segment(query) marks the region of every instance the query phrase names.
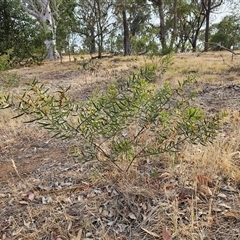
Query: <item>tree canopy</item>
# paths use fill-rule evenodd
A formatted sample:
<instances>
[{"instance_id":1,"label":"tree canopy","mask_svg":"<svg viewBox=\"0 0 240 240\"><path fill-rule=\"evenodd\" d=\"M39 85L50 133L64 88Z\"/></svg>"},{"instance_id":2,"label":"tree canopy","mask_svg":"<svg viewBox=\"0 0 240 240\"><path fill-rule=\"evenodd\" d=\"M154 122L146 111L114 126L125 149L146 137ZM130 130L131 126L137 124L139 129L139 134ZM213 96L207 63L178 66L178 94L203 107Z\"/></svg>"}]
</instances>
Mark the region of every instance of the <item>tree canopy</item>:
<instances>
[{"instance_id":1,"label":"tree canopy","mask_svg":"<svg viewBox=\"0 0 240 240\"><path fill-rule=\"evenodd\" d=\"M166 0L139 0L135 1L131 0L61 0L45 0L41 1L37 0L0 0L0 56L11 50L14 56L22 59L37 55L51 59L58 59L58 52L64 52L70 54L77 52L84 52L92 54L96 53L100 59L104 51L118 52L126 55L150 52L152 54L165 54L172 51L179 52L203 50L208 51L210 41L214 41L227 47L239 45L239 40L236 33L239 31L239 22L233 14L225 17L221 22L217 24L212 22L212 13L216 13L226 4L233 7L237 3L236 1L226 2L223 0L176 0L172 1ZM206 38L202 41L200 37L202 31ZM217 48L209 47L213 50Z\"/></svg>"},{"instance_id":2,"label":"tree canopy","mask_svg":"<svg viewBox=\"0 0 240 240\"><path fill-rule=\"evenodd\" d=\"M10 51L12 57L16 57L16 61L21 61L22 59L32 57L36 54L43 54L43 46L42 42L43 38L43 33L41 29L35 20L28 15L21 6L19 0L0 0L0 55L5 54Z\"/></svg>"}]
</instances>

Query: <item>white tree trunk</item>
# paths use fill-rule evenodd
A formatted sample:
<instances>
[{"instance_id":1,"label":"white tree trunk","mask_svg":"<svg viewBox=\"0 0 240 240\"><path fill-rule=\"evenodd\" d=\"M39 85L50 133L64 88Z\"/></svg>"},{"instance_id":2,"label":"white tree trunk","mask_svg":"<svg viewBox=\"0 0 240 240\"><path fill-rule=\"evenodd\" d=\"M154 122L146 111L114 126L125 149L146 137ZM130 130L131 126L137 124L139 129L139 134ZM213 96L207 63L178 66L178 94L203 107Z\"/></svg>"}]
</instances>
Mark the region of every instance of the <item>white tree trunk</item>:
<instances>
[{"instance_id":1,"label":"white tree trunk","mask_svg":"<svg viewBox=\"0 0 240 240\"><path fill-rule=\"evenodd\" d=\"M56 1L57 0L52 0L52 5L54 9L50 9L50 0L22 0L22 4L23 6L29 14L35 17L42 25L46 30L47 39L44 41L46 48L46 58L51 60L55 60L59 58L59 54L56 48L56 29L57 27L56 20L58 16L57 12L58 8Z\"/></svg>"},{"instance_id":2,"label":"white tree trunk","mask_svg":"<svg viewBox=\"0 0 240 240\"><path fill-rule=\"evenodd\" d=\"M56 40L52 39L52 40L47 39L44 41L46 48L47 53L46 55L46 59L55 60L59 59L60 57L58 52L56 48Z\"/></svg>"}]
</instances>

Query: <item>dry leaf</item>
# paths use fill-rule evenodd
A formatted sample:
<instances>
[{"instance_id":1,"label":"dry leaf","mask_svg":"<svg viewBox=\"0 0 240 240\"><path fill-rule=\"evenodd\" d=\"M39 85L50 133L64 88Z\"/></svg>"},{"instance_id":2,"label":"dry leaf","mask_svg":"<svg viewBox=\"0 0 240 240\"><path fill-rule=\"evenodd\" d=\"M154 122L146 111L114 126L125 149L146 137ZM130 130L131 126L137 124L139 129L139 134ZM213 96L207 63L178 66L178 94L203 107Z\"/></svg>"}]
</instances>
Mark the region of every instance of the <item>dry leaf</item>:
<instances>
[{"instance_id":1,"label":"dry leaf","mask_svg":"<svg viewBox=\"0 0 240 240\"><path fill-rule=\"evenodd\" d=\"M34 193L30 192L28 195L28 199L31 201L33 201L35 196L34 197Z\"/></svg>"},{"instance_id":2,"label":"dry leaf","mask_svg":"<svg viewBox=\"0 0 240 240\"><path fill-rule=\"evenodd\" d=\"M211 180L207 177L202 175L198 175L197 178L198 182L201 184L208 186L211 182Z\"/></svg>"},{"instance_id":3,"label":"dry leaf","mask_svg":"<svg viewBox=\"0 0 240 240\"><path fill-rule=\"evenodd\" d=\"M82 229L80 229L75 239L73 240L81 240L82 234Z\"/></svg>"},{"instance_id":4,"label":"dry leaf","mask_svg":"<svg viewBox=\"0 0 240 240\"><path fill-rule=\"evenodd\" d=\"M198 189L197 189L199 193L204 194L202 195L212 196L213 195L211 189L207 186L203 185L198 186Z\"/></svg>"},{"instance_id":5,"label":"dry leaf","mask_svg":"<svg viewBox=\"0 0 240 240\"><path fill-rule=\"evenodd\" d=\"M147 209L147 207L145 203L141 203L140 206L142 207L143 211L146 211Z\"/></svg>"},{"instance_id":6,"label":"dry leaf","mask_svg":"<svg viewBox=\"0 0 240 240\"><path fill-rule=\"evenodd\" d=\"M239 220L239 218L235 213L231 212L228 212L224 214L224 217L227 218L233 218L237 220Z\"/></svg>"},{"instance_id":7,"label":"dry leaf","mask_svg":"<svg viewBox=\"0 0 240 240\"><path fill-rule=\"evenodd\" d=\"M20 234L20 232L25 228L22 227L20 228L19 228L15 230L12 232L12 236L18 236L16 235Z\"/></svg>"},{"instance_id":8,"label":"dry leaf","mask_svg":"<svg viewBox=\"0 0 240 240\"><path fill-rule=\"evenodd\" d=\"M195 192L194 189L190 188L181 188L179 192L179 195L178 196L180 200L190 199L194 196Z\"/></svg>"},{"instance_id":9,"label":"dry leaf","mask_svg":"<svg viewBox=\"0 0 240 240\"><path fill-rule=\"evenodd\" d=\"M92 198L96 197L96 194L94 192L90 192L92 193L87 194L87 198Z\"/></svg>"},{"instance_id":10,"label":"dry leaf","mask_svg":"<svg viewBox=\"0 0 240 240\"><path fill-rule=\"evenodd\" d=\"M113 226L115 224L115 220L111 221L110 221L106 224L109 226Z\"/></svg>"},{"instance_id":11,"label":"dry leaf","mask_svg":"<svg viewBox=\"0 0 240 240\"><path fill-rule=\"evenodd\" d=\"M19 204L23 205L27 205L30 204L26 201L22 201L24 200L20 201L19 200Z\"/></svg>"},{"instance_id":12,"label":"dry leaf","mask_svg":"<svg viewBox=\"0 0 240 240\"><path fill-rule=\"evenodd\" d=\"M31 222L26 222L24 219L24 226L27 226L25 227L30 228L30 226Z\"/></svg>"},{"instance_id":13,"label":"dry leaf","mask_svg":"<svg viewBox=\"0 0 240 240\"><path fill-rule=\"evenodd\" d=\"M208 187L207 186L208 193L211 197L213 195L212 190Z\"/></svg>"},{"instance_id":14,"label":"dry leaf","mask_svg":"<svg viewBox=\"0 0 240 240\"><path fill-rule=\"evenodd\" d=\"M70 221L68 225L67 231L68 230L69 231L72 227L72 221Z\"/></svg>"},{"instance_id":15,"label":"dry leaf","mask_svg":"<svg viewBox=\"0 0 240 240\"><path fill-rule=\"evenodd\" d=\"M91 237L93 235L92 232L87 232L86 235L87 238Z\"/></svg>"},{"instance_id":16,"label":"dry leaf","mask_svg":"<svg viewBox=\"0 0 240 240\"><path fill-rule=\"evenodd\" d=\"M137 219L135 215L133 213L129 213L129 215L128 215L131 219L136 220Z\"/></svg>"},{"instance_id":17,"label":"dry leaf","mask_svg":"<svg viewBox=\"0 0 240 240\"><path fill-rule=\"evenodd\" d=\"M158 177L163 180L165 178L169 177L170 174L167 172L163 173Z\"/></svg>"},{"instance_id":18,"label":"dry leaf","mask_svg":"<svg viewBox=\"0 0 240 240\"><path fill-rule=\"evenodd\" d=\"M165 187L166 190L169 190L174 188L175 187L171 184L166 184Z\"/></svg>"},{"instance_id":19,"label":"dry leaf","mask_svg":"<svg viewBox=\"0 0 240 240\"><path fill-rule=\"evenodd\" d=\"M231 209L231 206L228 205L224 203L220 203L217 205L223 207L227 209Z\"/></svg>"},{"instance_id":20,"label":"dry leaf","mask_svg":"<svg viewBox=\"0 0 240 240\"><path fill-rule=\"evenodd\" d=\"M8 203L9 205L13 205L14 199L15 198L11 198L9 202Z\"/></svg>"},{"instance_id":21,"label":"dry leaf","mask_svg":"<svg viewBox=\"0 0 240 240\"><path fill-rule=\"evenodd\" d=\"M150 235L154 237L160 238L160 236L153 232L149 231L146 229L142 227L141 228L142 230L146 232ZM164 240L165 240L165 239L164 238Z\"/></svg>"},{"instance_id":22,"label":"dry leaf","mask_svg":"<svg viewBox=\"0 0 240 240\"><path fill-rule=\"evenodd\" d=\"M171 232L166 228L164 228L162 232L162 234L163 240L171 240L172 238Z\"/></svg>"},{"instance_id":23,"label":"dry leaf","mask_svg":"<svg viewBox=\"0 0 240 240\"><path fill-rule=\"evenodd\" d=\"M46 205L47 204L51 203L52 202L52 198L50 196L46 197L42 196L42 204Z\"/></svg>"},{"instance_id":24,"label":"dry leaf","mask_svg":"<svg viewBox=\"0 0 240 240\"><path fill-rule=\"evenodd\" d=\"M220 193L217 195L219 198L226 199L227 199L227 198L226 194Z\"/></svg>"},{"instance_id":25,"label":"dry leaf","mask_svg":"<svg viewBox=\"0 0 240 240\"><path fill-rule=\"evenodd\" d=\"M118 228L119 228L119 232L124 233L126 229L128 226L129 225L123 224L117 224Z\"/></svg>"},{"instance_id":26,"label":"dry leaf","mask_svg":"<svg viewBox=\"0 0 240 240\"><path fill-rule=\"evenodd\" d=\"M221 186L220 189L225 191L239 193L237 192L239 191L234 188L228 185L229 186L225 185L227 186Z\"/></svg>"},{"instance_id":27,"label":"dry leaf","mask_svg":"<svg viewBox=\"0 0 240 240\"><path fill-rule=\"evenodd\" d=\"M57 236L56 232L54 231L52 231L51 234L51 240L55 240Z\"/></svg>"},{"instance_id":28,"label":"dry leaf","mask_svg":"<svg viewBox=\"0 0 240 240\"><path fill-rule=\"evenodd\" d=\"M208 216L210 217L207 217L207 221L210 226L213 222L214 221L212 217Z\"/></svg>"},{"instance_id":29,"label":"dry leaf","mask_svg":"<svg viewBox=\"0 0 240 240\"><path fill-rule=\"evenodd\" d=\"M109 213L107 210L103 210L101 214L103 217L108 217Z\"/></svg>"}]
</instances>

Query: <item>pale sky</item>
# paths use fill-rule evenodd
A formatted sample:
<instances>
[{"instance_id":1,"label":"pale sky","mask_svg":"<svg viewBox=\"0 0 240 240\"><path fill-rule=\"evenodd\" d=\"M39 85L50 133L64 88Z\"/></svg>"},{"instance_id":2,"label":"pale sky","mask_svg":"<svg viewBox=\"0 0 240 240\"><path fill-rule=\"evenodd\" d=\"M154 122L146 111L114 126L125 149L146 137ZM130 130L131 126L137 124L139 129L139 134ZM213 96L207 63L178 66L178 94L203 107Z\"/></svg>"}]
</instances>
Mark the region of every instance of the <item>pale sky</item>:
<instances>
[{"instance_id":1,"label":"pale sky","mask_svg":"<svg viewBox=\"0 0 240 240\"><path fill-rule=\"evenodd\" d=\"M227 15L231 15L232 13L232 11L226 3L225 5L224 5L214 12L217 12L215 13L211 13L212 17L212 23L216 23L220 22L223 18L224 17Z\"/></svg>"}]
</instances>

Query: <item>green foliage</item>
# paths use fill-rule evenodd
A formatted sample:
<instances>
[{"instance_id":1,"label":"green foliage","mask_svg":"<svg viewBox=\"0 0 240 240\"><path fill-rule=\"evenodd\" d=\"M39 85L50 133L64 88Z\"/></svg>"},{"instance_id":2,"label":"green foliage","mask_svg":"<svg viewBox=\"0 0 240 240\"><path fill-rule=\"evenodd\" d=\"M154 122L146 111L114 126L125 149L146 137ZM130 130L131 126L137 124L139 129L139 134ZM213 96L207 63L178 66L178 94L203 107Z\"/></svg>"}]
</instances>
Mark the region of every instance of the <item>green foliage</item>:
<instances>
[{"instance_id":1,"label":"green foliage","mask_svg":"<svg viewBox=\"0 0 240 240\"><path fill-rule=\"evenodd\" d=\"M239 17L231 15L223 18L223 19L220 23L214 24L211 28L211 30L212 34L210 38L210 42L217 43L224 47L229 48L230 50L231 46L235 46L234 47L240 42L240 24ZM210 46L212 50L221 50L220 46L212 45Z\"/></svg>"},{"instance_id":2,"label":"green foliage","mask_svg":"<svg viewBox=\"0 0 240 240\"><path fill-rule=\"evenodd\" d=\"M29 65L34 64L41 65L42 62L45 56L45 48L44 41L46 38L46 34L43 28L38 24L31 23L35 25L32 25L30 29L26 29L27 32L23 33L23 37L18 39L18 43L14 44L12 58L13 59L15 64L25 65Z\"/></svg>"},{"instance_id":3,"label":"green foliage","mask_svg":"<svg viewBox=\"0 0 240 240\"><path fill-rule=\"evenodd\" d=\"M75 15L75 9L77 5L75 0L62 0L60 5L59 6L59 12L61 13L61 17L58 19L57 34L57 45L61 51L65 50L66 53L70 54L71 52L71 48L75 43L76 34L79 30L80 23L78 21Z\"/></svg>"},{"instance_id":4,"label":"green foliage","mask_svg":"<svg viewBox=\"0 0 240 240\"><path fill-rule=\"evenodd\" d=\"M11 63L10 55L11 51L12 50L9 50L5 53L7 54L0 55L0 71L2 71L10 69L12 64Z\"/></svg>"},{"instance_id":5,"label":"green foliage","mask_svg":"<svg viewBox=\"0 0 240 240\"><path fill-rule=\"evenodd\" d=\"M131 43L133 51L136 53L146 52L152 55L159 55L159 48L158 44L155 40L154 38L154 34L151 32L150 28L148 34L145 35L139 38L135 37L132 37L131 39Z\"/></svg>"},{"instance_id":6,"label":"green foliage","mask_svg":"<svg viewBox=\"0 0 240 240\"><path fill-rule=\"evenodd\" d=\"M39 60L42 56L45 51L45 47L43 43L43 34L40 29L40 26L36 24L36 20L32 19L22 8L19 0L9 0L11 1L0 0L0 54L1 58L9 57L8 63L12 63L6 67L12 67L16 64L28 61L28 63L40 62ZM9 49L12 51L9 54Z\"/></svg>"},{"instance_id":7,"label":"green foliage","mask_svg":"<svg viewBox=\"0 0 240 240\"><path fill-rule=\"evenodd\" d=\"M104 93L96 94L89 100L83 103L75 103L66 96L68 89L61 88L54 94L50 94L48 90L36 80L31 83L21 98L19 102L7 102L1 104L2 107L12 104L15 108L17 107L20 113L17 117L26 114L32 117L31 122L36 122L42 127L49 130L57 138L77 138L79 143L78 149L74 153L81 153L85 159L98 159L101 161L114 164L118 169L128 171L132 164L139 159L153 156L168 152L178 151L184 142L197 143L203 144L214 139L219 121L219 117L217 116L207 118L201 109L194 107L192 100L193 94L189 90L189 86L195 81L191 77L174 87L167 83L160 87L152 83L154 72L157 66L147 66L137 74L132 74L127 81L118 81L110 86Z\"/></svg>"}]
</instances>

